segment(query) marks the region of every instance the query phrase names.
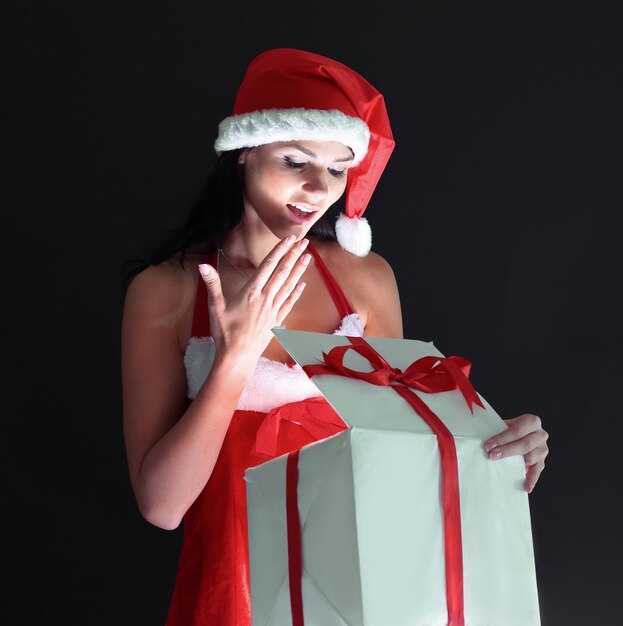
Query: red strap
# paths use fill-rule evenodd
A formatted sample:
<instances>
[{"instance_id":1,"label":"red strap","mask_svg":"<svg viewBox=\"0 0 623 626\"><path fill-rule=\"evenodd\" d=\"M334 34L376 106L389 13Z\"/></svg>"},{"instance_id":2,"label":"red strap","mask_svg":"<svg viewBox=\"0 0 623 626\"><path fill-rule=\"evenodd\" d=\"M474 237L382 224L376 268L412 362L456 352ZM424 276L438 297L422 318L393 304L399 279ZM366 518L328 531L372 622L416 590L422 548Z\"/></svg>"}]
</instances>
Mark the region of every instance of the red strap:
<instances>
[{"instance_id":1,"label":"red strap","mask_svg":"<svg viewBox=\"0 0 623 626\"><path fill-rule=\"evenodd\" d=\"M345 295L337 282L322 259L320 255L315 249L310 242L307 249L313 256L320 273L335 304L341 319L354 312Z\"/></svg>"},{"instance_id":2,"label":"red strap","mask_svg":"<svg viewBox=\"0 0 623 626\"><path fill-rule=\"evenodd\" d=\"M298 482L298 464L299 452L295 451L288 454L286 469L286 501L287 525L289 584L292 619L292 626L304 626L304 621L302 597L302 556L301 533L297 488Z\"/></svg>"},{"instance_id":3,"label":"red strap","mask_svg":"<svg viewBox=\"0 0 623 626\"><path fill-rule=\"evenodd\" d=\"M207 305L207 290L204 282L197 269L198 278L198 282L196 294L194 311L191 337L209 337L211 334L209 316ZM207 263L216 269L216 251L205 255L202 259L201 263Z\"/></svg>"}]
</instances>

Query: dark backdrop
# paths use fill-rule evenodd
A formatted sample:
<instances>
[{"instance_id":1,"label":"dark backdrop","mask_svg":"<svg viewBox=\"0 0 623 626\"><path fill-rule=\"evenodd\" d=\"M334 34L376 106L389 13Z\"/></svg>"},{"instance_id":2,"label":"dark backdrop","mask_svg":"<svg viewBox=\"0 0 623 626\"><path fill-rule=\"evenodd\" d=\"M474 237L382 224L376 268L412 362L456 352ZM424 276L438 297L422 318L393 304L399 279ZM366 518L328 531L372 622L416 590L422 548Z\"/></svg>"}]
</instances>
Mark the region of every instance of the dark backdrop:
<instances>
[{"instance_id":1,"label":"dark backdrop","mask_svg":"<svg viewBox=\"0 0 623 626\"><path fill-rule=\"evenodd\" d=\"M373 226L374 248L394 266L402 297L406 337L433 340L440 350L472 359L474 383L504 418L536 411L551 435L549 464L530 499L543 621L546 626L615 623L622 584L619 495L621 345L619 214L621 207L621 52L622 14L597 3L500 2L487 6L471 2L292 3L126 2L5 2L4 145L7 158L2 234L4 373L3 431L5 556L2 568L10 581L1 621L10 624L162 625L172 589L181 534L152 528L138 513L127 478L121 428L119 336L122 307L121 267L124 260L147 252L167 231L180 225L214 160L212 146L218 122L230 113L236 88L250 59L268 47L298 47L331 56L357 69L386 96L397 145L367 214Z\"/></svg>"}]
</instances>

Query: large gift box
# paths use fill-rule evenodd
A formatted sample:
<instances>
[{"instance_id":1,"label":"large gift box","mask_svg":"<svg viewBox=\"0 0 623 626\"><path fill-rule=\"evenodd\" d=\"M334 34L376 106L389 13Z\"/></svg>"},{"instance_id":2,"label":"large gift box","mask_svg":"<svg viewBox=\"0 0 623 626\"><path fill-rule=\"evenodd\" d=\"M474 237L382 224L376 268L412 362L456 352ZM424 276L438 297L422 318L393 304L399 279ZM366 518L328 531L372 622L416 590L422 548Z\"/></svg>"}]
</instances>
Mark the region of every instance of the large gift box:
<instances>
[{"instance_id":1,"label":"large gift box","mask_svg":"<svg viewBox=\"0 0 623 626\"><path fill-rule=\"evenodd\" d=\"M506 425L468 381L469 362L457 357L444 358L432 343L413 340L345 337L277 328L273 333L306 372L350 429L246 471L253 626L463 626L532 626L540 623L527 492L523 490L526 469L521 455L490 462L482 443Z\"/></svg>"}]
</instances>

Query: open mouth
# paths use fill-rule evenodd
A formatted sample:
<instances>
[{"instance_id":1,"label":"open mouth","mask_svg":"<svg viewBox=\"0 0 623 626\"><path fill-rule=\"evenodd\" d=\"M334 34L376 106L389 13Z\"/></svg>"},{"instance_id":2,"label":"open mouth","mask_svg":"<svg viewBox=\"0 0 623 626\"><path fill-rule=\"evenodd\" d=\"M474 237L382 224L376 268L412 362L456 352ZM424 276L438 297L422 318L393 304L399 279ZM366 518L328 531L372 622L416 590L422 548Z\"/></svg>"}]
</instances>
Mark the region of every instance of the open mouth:
<instances>
[{"instance_id":1,"label":"open mouth","mask_svg":"<svg viewBox=\"0 0 623 626\"><path fill-rule=\"evenodd\" d=\"M318 209L317 209L305 204L286 204L287 207L291 214L295 217L297 222L302 223L309 221L313 218Z\"/></svg>"}]
</instances>

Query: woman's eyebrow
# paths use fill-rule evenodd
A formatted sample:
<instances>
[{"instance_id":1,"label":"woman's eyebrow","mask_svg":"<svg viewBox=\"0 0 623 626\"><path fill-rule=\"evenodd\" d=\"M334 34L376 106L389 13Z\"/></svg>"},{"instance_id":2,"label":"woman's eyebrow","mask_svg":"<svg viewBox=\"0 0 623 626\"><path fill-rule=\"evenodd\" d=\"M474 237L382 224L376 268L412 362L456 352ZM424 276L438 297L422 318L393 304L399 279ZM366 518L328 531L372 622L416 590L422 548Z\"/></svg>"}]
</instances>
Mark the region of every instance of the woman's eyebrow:
<instances>
[{"instance_id":1,"label":"woman's eyebrow","mask_svg":"<svg viewBox=\"0 0 623 626\"><path fill-rule=\"evenodd\" d=\"M292 148L296 149L313 158L318 158L316 154L312 151L305 148L297 144L293 144ZM341 159L337 159L333 162L342 162L349 161L353 160L354 156L350 156Z\"/></svg>"}]
</instances>

